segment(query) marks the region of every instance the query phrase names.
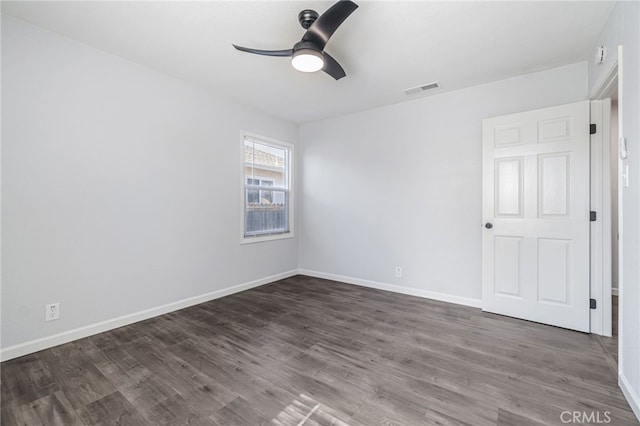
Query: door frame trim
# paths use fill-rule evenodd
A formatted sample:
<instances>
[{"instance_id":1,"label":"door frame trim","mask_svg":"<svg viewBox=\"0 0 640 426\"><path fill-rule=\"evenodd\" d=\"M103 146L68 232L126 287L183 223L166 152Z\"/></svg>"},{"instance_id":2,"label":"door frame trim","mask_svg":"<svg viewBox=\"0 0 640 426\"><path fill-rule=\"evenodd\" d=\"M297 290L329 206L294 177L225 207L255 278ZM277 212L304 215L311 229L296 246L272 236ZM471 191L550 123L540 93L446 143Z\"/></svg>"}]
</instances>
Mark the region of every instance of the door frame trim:
<instances>
[{"instance_id":1,"label":"door frame trim","mask_svg":"<svg viewBox=\"0 0 640 426\"><path fill-rule=\"evenodd\" d=\"M608 111L601 111L601 117L609 121L602 125L603 132L598 132L592 142L601 145L595 151L602 155L591 157L591 206L598 212L602 211L603 215L598 214L605 220L605 215L608 220L597 221L592 225L591 242L591 281L590 286L592 297L597 300L601 309L592 310L590 321L592 333L610 337L612 333L612 293L611 276L612 268L618 268L618 290L621 297L623 284L622 269L622 243L623 233L621 217L621 206L622 198L619 173L618 174L618 265L611 264L611 206L612 198L610 181L611 177L610 151L604 152L610 148L611 105L609 101ZM617 55L613 63L594 86L590 94L590 99L592 106L592 112L594 102L601 102L608 98L617 90L620 97L622 80L622 46L618 46ZM618 130L622 132L622 116L619 101L618 112ZM618 333L619 344L623 339ZM617 327L620 331L620 320ZM592 123L596 122L592 116Z\"/></svg>"},{"instance_id":2,"label":"door frame trim","mask_svg":"<svg viewBox=\"0 0 640 426\"><path fill-rule=\"evenodd\" d=\"M592 298L598 301L596 309L590 311L590 333L611 337L612 333L612 296L611 231L611 165L610 161L611 137L611 99L590 100L590 123L597 125L597 132L590 136L590 208L597 213L597 220L591 223L590 230L590 293Z\"/></svg>"}]
</instances>

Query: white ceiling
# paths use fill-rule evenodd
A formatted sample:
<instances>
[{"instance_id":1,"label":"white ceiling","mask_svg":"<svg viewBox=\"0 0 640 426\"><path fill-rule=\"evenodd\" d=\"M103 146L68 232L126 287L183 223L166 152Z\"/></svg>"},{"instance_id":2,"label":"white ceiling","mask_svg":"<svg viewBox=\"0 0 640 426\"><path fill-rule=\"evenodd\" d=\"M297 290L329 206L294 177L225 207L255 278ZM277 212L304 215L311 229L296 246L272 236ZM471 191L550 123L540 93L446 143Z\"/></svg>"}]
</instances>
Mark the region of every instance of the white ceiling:
<instances>
[{"instance_id":1,"label":"white ceiling","mask_svg":"<svg viewBox=\"0 0 640 426\"><path fill-rule=\"evenodd\" d=\"M305 122L413 99L429 94L406 96L401 90L438 80L442 87L428 93L440 93L590 59L591 50L613 6L612 2L575 1L567 2L432 2L370 1L356 0L360 7L349 17L333 36L325 49L346 69L347 77L337 81L323 73L306 74L294 71L288 58L263 57L235 51L230 43L265 49L289 49L304 35L296 16L301 9L310 8L322 13L334 2L327 1L102 2L8 2L2 1L2 12L143 65L159 70L294 122Z\"/></svg>"}]
</instances>

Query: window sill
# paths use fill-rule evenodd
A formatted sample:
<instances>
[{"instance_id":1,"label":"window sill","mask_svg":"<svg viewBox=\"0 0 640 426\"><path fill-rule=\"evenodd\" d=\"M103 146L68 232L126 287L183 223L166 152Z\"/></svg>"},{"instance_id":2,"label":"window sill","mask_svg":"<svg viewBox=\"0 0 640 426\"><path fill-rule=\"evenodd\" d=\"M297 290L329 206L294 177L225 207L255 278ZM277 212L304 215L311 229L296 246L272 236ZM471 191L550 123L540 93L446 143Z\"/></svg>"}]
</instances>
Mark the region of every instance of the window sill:
<instances>
[{"instance_id":1,"label":"window sill","mask_svg":"<svg viewBox=\"0 0 640 426\"><path fill-rule=\"evenodd\" d=\"M270 235L251 237L243 237L240 242L240 244L248 244L264 242L269 241L281 240L286 239L291 239L295 237L292 231L287 233L274 235Z\"/></svg>"}]
</instances>

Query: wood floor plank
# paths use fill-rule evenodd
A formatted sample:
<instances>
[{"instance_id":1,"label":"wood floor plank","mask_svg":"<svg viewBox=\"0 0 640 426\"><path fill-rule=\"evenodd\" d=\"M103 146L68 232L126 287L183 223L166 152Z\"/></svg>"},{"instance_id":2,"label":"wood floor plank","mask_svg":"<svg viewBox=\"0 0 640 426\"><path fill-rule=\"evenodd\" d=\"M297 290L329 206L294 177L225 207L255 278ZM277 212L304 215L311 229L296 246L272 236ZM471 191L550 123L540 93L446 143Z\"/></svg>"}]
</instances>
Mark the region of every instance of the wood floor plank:
<instances>
[{"instance_id":1,"label":"wood floor plank","mask_svg":"<svg viewBox=\"0 0 640 426\"><path fill-rule=\"evenodd\" d=\"M16 406L8 416L3 416L2 425L9 426L9 425L32 426L39 426L37 425L48 426L42 421L35 407L30 403Z\"/></svg>"},{"instance_id":2,"label":"wood floor plank","mask_svg":"<svg viewBox=\"0 0 640 426\"><path fill-rule=\"evenodd\" d=\"M47 363L42 360L35 353L12 361L10 370L0 369L2 374L2 395L3 401L10 401L18 405L26 404L57 391L59 387L49 368Z\"/></svg>"},{"instance_id":3,"label":"wood floor plank","mask_svg":"<svg viewBox=\"0 0 640 426\"><path fill-rule=\"evenodd\" d=\"M503 409L499 409L498 412L497 426L545 426L545 424L536 421L522 416L514 413L508 410Z\"/></svg>"},{"instance_id":4,"label":"wood floor plank","mask_svg":"<svg viewBox=\"0 0 640 426\"><path fill-rule=\"evenodd\" d=\"M124 398L120 392L115 392L86 405L86 406L79 410L80 415L83 421L88 425L105 426L109 425L128 426L139 426L152 425L152 423L147 422L132 404Z\"/></svg>"},{"instance_id":5,"label":"wood floor plank","mask_svg":"<svg viewBox=\"0 0 640 426\"><path fill-rule=\"evenodd\" d=\"M67 399L65 394L61 391L58 391L31 403L31 410L35 410L41 420L43 425L70 425L68 426L84 425L69 401Z\"/></svg>"},{"instance_id":6,"label":"wood floor plank","mask_svg":"<svg viewBox=\"0 0 640 426\"><path fill-rule=\"evenodd\" d=\"M486 313L477 309L303 276L298 276L1 363L2 395L1 425L229 425L422 425L561 425L562 411L608 412L613 425L639 425L618 387L614 368L614 340Z\"/></svg>"},{"instance_id":7,"label":"wood floor plank","mask_svg":"<svg viewBox=\"0 0 640 426\"><path fill-rule=\"evenodd\" d=\"M265 421L252 407L252 403L242 397L237 397L232 401L217 412L213 414L210 418L216 425L257 425Z\"/></svg>"}]
</instances>

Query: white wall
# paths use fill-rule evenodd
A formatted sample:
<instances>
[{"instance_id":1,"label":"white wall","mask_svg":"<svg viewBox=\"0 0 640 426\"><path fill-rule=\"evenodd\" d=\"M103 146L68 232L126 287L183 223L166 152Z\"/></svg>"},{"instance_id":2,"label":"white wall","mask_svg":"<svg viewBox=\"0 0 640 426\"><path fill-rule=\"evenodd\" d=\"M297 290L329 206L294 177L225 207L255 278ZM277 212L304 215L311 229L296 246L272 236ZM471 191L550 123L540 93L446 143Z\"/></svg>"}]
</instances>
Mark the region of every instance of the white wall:
<instances>
[{"instance_id":1,"label":"white wall","mask_svg":"<svg viewBox=\"0 0 640 426\"><path fill-rule=\"evenodd\" d=\"M150 309L147 316L171 309L177 301L269 277L298 269L297 240L291 239L240 246L241 129L289 142L297 142L297 126L227 100L215 98L186 83L59 36L13 18L2 17L2 184L3 204L2 345L4 358L41 346L120 324L112 319ZM44 305L53 302L61 302L61 319L44 323ZM89 326L89 330L74 333L78 328ZM45 338L33 347L28 342ZM68 333L62 337L50 338L57 333ZM90 326L107 321L96 329ZM170 303L159 311L152 309Z\"/></svg>"},{"instance_id":2,"label":"white wall","mask_svg":"<svg viewBox=\"0 0 640 426\"><path fill-rule=\"evenodd\" d=\"M303 166L302 183L302 238L300 242L300 266L304 270L381 283L401 286L410 293L479 305L481 296L482 176L481 121L485 118L587 99L587 65L582 63L555 69L332 119L300 125L300 136ZM394 266L402 266L404 274L402 278L394 278Z\"/></svg>"},{"instance_id":3,"label":"white wall","mask_svg":"<svg viewBox=\"0 0 640 426\"><path fill-rule=\"evenodd\" d=\"M640 417L640 179L640 2L619 2L614 9L605 26L594 49L599 45L604 44L610 54L602 65L589 64L590 91L597 90L616 60L617 45L623 45L622 77L622 89L619 93L618 109L622 120L622 125L619 130L620 136L625 137L628 144L628 158L622 162L622 168L629 166L630 186L622 189L622 217L620 223L620 230L622 235L620 256L622 261L622 270L619 278L620 304L619 311L620 333L619 374L620 384L637 416Z\"/></svg>"}]
</instances>

